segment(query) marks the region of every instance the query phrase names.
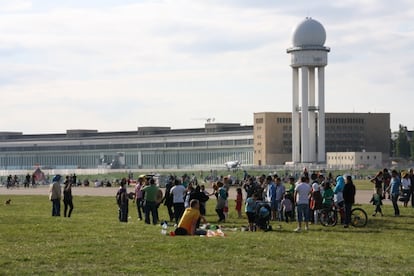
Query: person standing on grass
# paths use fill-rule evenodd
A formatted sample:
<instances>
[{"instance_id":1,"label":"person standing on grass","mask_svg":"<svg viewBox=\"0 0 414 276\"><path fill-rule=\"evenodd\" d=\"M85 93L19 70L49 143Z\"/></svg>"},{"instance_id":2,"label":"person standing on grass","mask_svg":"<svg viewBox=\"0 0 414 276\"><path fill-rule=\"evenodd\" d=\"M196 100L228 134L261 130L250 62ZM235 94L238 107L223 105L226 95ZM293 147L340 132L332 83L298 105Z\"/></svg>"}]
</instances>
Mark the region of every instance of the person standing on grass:
<instances>
[{"instance_id":1,"label":"person standing on grass","mask_svg":"<svg viewBox=\"0 0 414 276\"><path fill-rule=\"evenodd\" d=\"M324 184L324 188L322 194L322 208L325 209L329 209L332 207L334 194L332 189L331 186L330 182L325 182Z\"/></svg>"},{"instance_id":2,"label":"person standing on grass","mask_svg":"<svg viewBox=\"0 0 414 276\"><path fill-rule=\"evenodd\" d=\"M60 205L61 195L61 188L60 183L61 185L61 175L55 175L52 180L52 183L50 184L49 195L49 200L52 201L52 216L60 216L60 209L61 203Z\"/></svg>"},{"instance_id":3,"label":"person standing on grass","mask_svg":"<svg viewBox=\"0 0 414 276\"><path fill-rule=\"evenodd\" d=\"M375 207L375 210L372 216L376 216L377 213L380 213L382 217L383 216L382 209L381 210L381 205L383 205L382 200L382 194L379 194L375 192L372 197L370 201Z\"/></svg>"},{"instance_id":4,"label":"person standing on grass","mask_svg":"<svg viewBox=\"0 0 414 276\"><path fill-rule=\"evenodd\" d=\"M383 171L383 199L391 199L390 196L390 192L389 194L390 189L389 189L392 176L389 172L387 168L384 168Z\"/></svg>"},{"instance_id":5,"label":"person standing on grass","mask_svg":"<svg viewBox=\"0 0 414 276\"><path fill-rule=\"evenodd\" d=\"M282 183L281 178L276 175L275 178L276 195L275 199L276 205L275 203L276 213L276 219L279 221L283 221L283 214L281 206L281 202L283 199L285 192L285 187Z\"/></svg>"},{"instance_id":6,"label":"person standing on grass","mask_svg":"<svg viewBox=\"0 0 414 276\"><path fill-rule=\"evenodd\" d=\"M344 208L343 189L345 185L345 180L344 176L340 175L336 177L336 184L333 190L334 194L334 202L339 211L340 216L341 224L344 224L345 215L344 214L343 208Z\"/></svg>"},{"instance_id":7,"label":"person standing on grass","mask_svg":"<svg viewBox=\"0 0 414 276\"><path fill-rule=\"evenodd\" d=\"M413 209L414 207L414 170L411 168L409 171L409 176L411 184L410 194L411 196L411 204Z\"/></svg>"},{"instance_id":8,"label":"person standing on grass","mask_svg":"<svg viewBox=\"0 0 414 276\"><path fill-rule=\"evenodd\" d=\"M225 222L225 217L224 210L226 203L228 195L226 190L223 185L225 185L221 182L217 182L217 185L218 189L216 195L217 201L216 205L216 209L215 209L219 219L218 222Z\"/></svg>"},{"instance_id":9,"label":"person standing on grass","mask_svg":"<svg viewBox=\"0 0 414 276\"><path fill-rule=\"evenodd\" d=\"M290 201L290 196L286 193L285 192L284 198L281 203L282 210L284 215L285 222L288 223L290 219L292 222L293 218L293 205L291 199Z\"/></svg>"},{"instance_id":10,"label":"person standing on grass","mask_svg":"<svg viewBox=\"0 0 414 276\"><path fill-rule=\"evenodd\" d=\"M301 178L301 182L297 184L295 188L294 197L296 205L297 210L297 214L298 226L294 231L299 233L302 229L302 221L304 221L305 225L305 230L308 230L309 217L309 196L311 191L311 187L308 182L309 182L309 177L307 176L302 176Z\"/></svg>"},{"instance_id":11,"label":"person standing on grass","mask_svg":"<svg viewBox=\"0 0 414 276\"><path fill-rule=\"evenodd\" d=\"M186 189L178 179L175 179L174 184L175 185L171 188L170 192L173 198L174 215L175 219L175 223L178 224L182 215L183 214L185 209L184 204L184 197Z\"/></svg>"},{"instance_id":12,"label":"person standing on grass","mask_svg":"<svg viewBox=\"0 0 414 276\"><path fill-rule=\"evenodd\" d=\"M135 200L137 210L138 220L142 220L142 205L143 203L142 192L141 190L143 186L144 179L143 177L139 177L137 181L137 183L135 187L134 202Z\"/></svg>"},{"instance_id":13,"label":"person standing on grass","mask_svg":"<svg viewBox=\"0 0 414 276\"><path fill-rule=\"evenodd\" d=\"M277 206L278 208L276 201L276 185L273 180L272 176L268 175L265 180L267 184L266 191L266 196L265 200L270 203L271 211L271 220L277 220L277 210L278 212Z\"/></svg>"},{"instance_id":14,"label":"person standing on grass","mask_svg":"<svg viewBox=\"0 0 414 276\"><path fill-rule=\"evenodd\" d=\"M375 177L370 180L370 182L374 183L375 188L375 192L380 195L383 196L384 191L383 190L382 183L383 185L383 173L381 170L375 175Z\"/></svg>"},{"instance_id":15,"label":"person standing on grass","mask_svg":"<svg viewBox=\"0 0 414 276\"><path fill-rule=\"evenodd\" d=\"M64 195L63 199L64 205L64 217L70 217L74 207L73 205L72 190L72 181L68 178L70 177L66 177L66 179L64 183L65 184L63 194ZM68 206L69 208L69 213L68 210Z\"/></svg>"},{"instance_id":16,"label":"person standing on grass","mask_svg":"<svg viewBox=\"0 0 414 276\"><path fill-rule=\"evenodd\" d=\"M313 220L316 225L318 222L319 210L322 209L322 196L320 190L320 185L318 181L318 177L317 174L313 173L311 175L312 182L311 199L310 204L310 208L313 212Z\"/></svg>"},{"instance_id":17,"label":"person standing on grass","mask_svg":"<svg viewBox=\"0 0 414 276\"><path fill-rule=\"evenodd\" d=\"M401 174L401 183L402 193L404 197L403 206L406 207L408 206L408 202L410 198L411 185L412 185L409 175L406 171L403 171Z\"/></svg>"},{"instance_id":18,"label":"person standing on grass","mask_svg":"<svg viewBox=\"0 0 414 276\"><path fill-rule=\"evenodd\" d=\"M128 197L126 187L127 182L126 178L123 178L120 183L120 186L116 196L117 202L119 209L119 215L118 217L120 222L128 222Z\"/></svg>"},{"instance_id":19,"label":"person standing on grass","mask_svg":"<svg viewBox=\"0 0 414 276\"><path fill-rule=\"evenodd\" d=\"M356 189L354 183L353 185L352 176L348 175L346 177L345 184L343 190L344 205L345 211L345 215L344 228L348 228L350 223L351 223L351 215L352 205L354 204L355 200Z\"/></svg>"},{"instance_id":20,"label":"person standing on grass","mask_svg":"<svg viewBox=\"0 0 414 276\"><path fill-rule=\"evenodd\" d=\"M242 190L239 186L236 191L237 191L236 200L235 199L236 204L235 208L238 214L238 218L242 218L242 214L241 212L243 200L243 197Z\"/></svg>"},{"instance_id":21,"label":"person standing on grass","mask_svg":"<svg viewBox=\"0 0 414 276\"><path fill-rule=\"evenodd\" d=\"M159 189L156 185L154 178L150 178L149 181L149 185L145 186L142 190L144 192L145 216L145 222L146 224L150 224L150 213L152 217L152 222L155 226L158 222L158 205L162 199L162 195L160 200L159 198Z\"/></svg>"},{"instance_id":22,"label":"person standing on grass","mask_svg":"<svg viewBox=\"0 0 414 276\"><path fill-rule=\"evenodd\" d=\"M245 212L247 216L248 220L249 227L249 231L255 231L255 224L256 208L257 194L255 193L246 199L245 208Z\"/></svg>"},{"instance_id":23,"label":"person standing on grass","mask_svg":"<svg viewBox=\"0 0 414 276\"><path fill-rule=\"evenodd\" d=\"M396 170L392 170L391 177L390 185L388 187L386 191L387 192L389 193L392 201L395 216L400 216L400 213L398 205L398 199L400 192L401 183L400 179Z\"/></svg>"},{"instance_id":24,"label":"person standing on grass","mask_svg":"<svg viewBox=\"0 0 414 276\"><path fill-rule=\"evenodd\" d=\"M209 200L209 196L205 194L203 190L202 192L201 189L200 185L197 185L194 190L190 195L189 201L190 199L190 206L192 200L198 200L200 213L203 216L205 216L206 212L205 207L205 202Z\"/></svg>"}]
</instances>

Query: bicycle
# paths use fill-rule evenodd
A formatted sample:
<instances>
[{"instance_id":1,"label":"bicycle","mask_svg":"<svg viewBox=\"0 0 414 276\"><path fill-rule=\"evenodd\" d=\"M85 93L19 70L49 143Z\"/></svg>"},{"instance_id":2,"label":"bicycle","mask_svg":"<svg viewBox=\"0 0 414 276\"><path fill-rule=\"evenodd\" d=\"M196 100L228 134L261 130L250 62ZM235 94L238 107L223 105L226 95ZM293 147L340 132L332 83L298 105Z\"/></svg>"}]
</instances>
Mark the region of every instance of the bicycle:
<instances>
[{"instance_id":1,"label":"bicycle","mask_svg":"<svg viewBox=\"0 0 414 276\"><path fill-rule=\"evenodd\" d=\"M334 203L330 208L326 208L321 210L319 216L320 214L320 221L323 226L328 226L332 227L336 225L338 221L338 209L337 207ZM355 227L365 227L367 224L368 220L368 216L366 212L362 208L356 207L351 210L351 225ZM339 208L339 212L343 212L343 207Z\"/></svg>"}]
</instances>

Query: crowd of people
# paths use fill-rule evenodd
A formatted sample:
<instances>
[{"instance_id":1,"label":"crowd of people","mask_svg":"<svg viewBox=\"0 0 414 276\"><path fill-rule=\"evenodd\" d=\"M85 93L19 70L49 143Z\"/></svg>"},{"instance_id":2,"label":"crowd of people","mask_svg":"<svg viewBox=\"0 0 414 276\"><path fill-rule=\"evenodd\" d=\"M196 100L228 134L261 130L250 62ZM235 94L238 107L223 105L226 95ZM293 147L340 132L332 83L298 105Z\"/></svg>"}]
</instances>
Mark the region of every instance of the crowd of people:
<instances>
[{"instance_id":1,"label":"crowd of people","mask_svg":"<svg viewBox=\"0 0 414 276\"><path fill-rule=\"evenodd\" d=\"M326 177L322 174L317 172L309 174L305 168L302 174L297 180L292 176L288 177L285 185L277 174L271 175L262 175L258 177L248 177L243 186L247 195L245 209L248 219L250 232L255 230L256 216L260 215L255 207L257 202L268 202L271 212L270 220L283 221L287 222L297 220L298 226L295 230L297 233L303 230L308 230L310 222L317 224L320 211L325 208L331 208L334 203L341 211L341 221L346 229L350 223L350 214L355 198L355 185L353 184L352 177L347 175L343 176L339 176L334 179L331 174Z\"/></svg>"},{"instance_id":2,"label":"crowd of people","mask_svg":"<svg viewBox=\"0 0 414 276\"><path fill-rule=\"evenodd\" d=\"M290 222L297 221L296 233L309 229L309 224L318 224L321 210L336 207L339 211L341 222L345 228L349 227L352 207L355 201L356 189L351 175L339 175L334 178L331 174L325 175L318 172L309 173L306 168L298 178L291 176L280 177L276 174L252 176L245 173L242 180L236 184L235 208L238 220L243 218L243 210L247 217L249 231L255 231L258 213L257 205L261 202L268 203L269 213L269 220ZM166 184L164 194L157 184L155 178L144 176L139 176L133 192L127 193L128 179L124 178L120 181L116 198L119 209L119 221L128 223L128 201L132 200L136 206L137 218L148 224L157 224L161 222L157 211L162 204L166 207L169 219L176 227L178 235L199 233L200 221L205 221L206 211L206 204L211 198L215 198L215 211L217 215L217 223L225 223L229 215L229 188L234 185L234 179L230 176L217 177L214 182L210 182L212 191L208 192L205 186L199 183L196 178L185 175L181 177L170 176ZM371 201L375 208L373 216L378 214L383 215L382 208L383 200L388 199L392 201L395 217L400 215L398 201L402 201L406 208L410 199L414 208L413 186L414 176L413 170L399 172L395 170L389 171L385 169L380 171L370 180L373 184L374 190ZM60 216L61 186L62 179L61 175L56 175L50 185L50 199L52 203L52 216ZM71 217L73 206L71 188L75 180L72 176L67 176L64 182L63 194L64 216Z\"/></svg>"},{"instance_id":3,"label":"crowd of people","mask_svg":"<svg viewBox=\"0 0 414 276\"><path fill-rule=\"evenodd\" d=\"M375 210L373 216L377 215L379 213L383 215L381 207L382 203L382 200L387 199L391 200L394 210L394 215L399 217L400 213L398 203L399 201L403 202L403 206L407 207L411 197L411 207L414 208L414 171L413 169L397 171L398 170L392 170L390 174L389 169L385 168L379 171L370 181L374 184L375 191L372 197L371 202L375 206Z\"/></svg>"},{"instance_id":4,"label":"crowd of people","mask_svg":"<svg viewBox=\"0 0 414 276\"><path fill-rule=\"evenodd\" d=\"M143 215L146 224L156 224L160 222L158 214L158 208L163 204L167 209L170 222L174 222L176 226L176 235L195 234L199 225L199 220L205 220L204 216L206 212L205 204L209 198L210 194L205 191L204 185L198 185L197 179L185 175L180 178L174 176L170 176L166 185L164 195L160 188L156 185L156 181L151 177L140 176L137 181L134 191L131 195L125 197L124 205L127 205L128 198L131 198L136 205L138 220L143 220ZM119 204L120 216L120 221L126 221L123 214L127 211L122 202ZM123 192L127 179L123 179L117 195Z\"/></svg>"}]
</instances>

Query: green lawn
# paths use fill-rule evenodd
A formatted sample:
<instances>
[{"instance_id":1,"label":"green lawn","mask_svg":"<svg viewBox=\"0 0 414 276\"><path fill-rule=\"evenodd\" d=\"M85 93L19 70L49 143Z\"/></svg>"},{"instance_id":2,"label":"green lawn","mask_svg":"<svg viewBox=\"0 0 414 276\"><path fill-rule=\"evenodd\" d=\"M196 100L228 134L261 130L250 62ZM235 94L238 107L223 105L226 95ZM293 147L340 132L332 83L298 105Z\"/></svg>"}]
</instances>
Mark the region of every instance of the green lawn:
<instances>
[{"instance_id":1,"label":"green lawn","mask_svg":"<svg viewBox=\"0 0 414 276\"><path fill-rule=\"evenodd\" d=\"M414 265L413 251L414 208L401 208L402 217L392 217L392 206L384 206L385 217L370 217L367 227L360 229L353 228L345 229L340 226L328 228L313 224L308 232L294 233L295 223L290 224L273 222L274 232L244 232L230 230L246 224L246 219L235 219L234 202L230 202L230 217L224 226L229 230L224 230L226 237L173 237L161 235L161 226L146 225L137 219L135 206L130 201L130 222L126 224L119 223L117 217L117 208L114 197L74 197L75 207L72 218L51 217L51 205L46 196L12 196L12 205L2 204L8 197L0 195L0 275L41 275L50 274L73 275L120 275L124 274L139 275L235 275L313 274L412 274ZM208 220L213 223L217 220L214 210L215 200L211 199L208 203ZM166 218L166 210L163 205L160 209L160 218ZM374 210L372 205L363 205L369 214Z\"/></svg>"}]
</instances>

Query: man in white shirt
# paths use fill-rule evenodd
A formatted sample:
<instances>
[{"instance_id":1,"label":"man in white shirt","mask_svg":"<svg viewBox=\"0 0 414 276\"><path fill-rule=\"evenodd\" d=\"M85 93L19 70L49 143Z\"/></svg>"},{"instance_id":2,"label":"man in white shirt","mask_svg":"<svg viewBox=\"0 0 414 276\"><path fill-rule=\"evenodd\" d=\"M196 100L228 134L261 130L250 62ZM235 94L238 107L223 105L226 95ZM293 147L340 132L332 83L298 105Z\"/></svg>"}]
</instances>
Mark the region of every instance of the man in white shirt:
<instances>
[{"instance_id":1,"label":"man in white shirt","mask_svg":"<svg viewBox=\"0 0 414 276\"><path fill-rule=\"evenodd\" d=\"M305 223L305 230L308 230L309 214L309 195L311 191L311 187L308 182L309 182L309 178L307 176L303 176L301 177L301 181L300 183L296 185L294 195L297 210L298 228L295 229L295 232L300 232L302 228L302 221L306 222Z\"/></svg>"},{"instance_id":2,"label":"man in white shirt","mask_svg":"<svg viewBox=\"0 0 414 276\"><path fill-rule=\"evenodd\" d=\"M185 210L184 203L184 196L186 192L186 189L179 180L175 180L174 186L171 188L170 193L173 197L173 202L174 214L176 225L179 222Z\"/></svg>"}]
</instances>

